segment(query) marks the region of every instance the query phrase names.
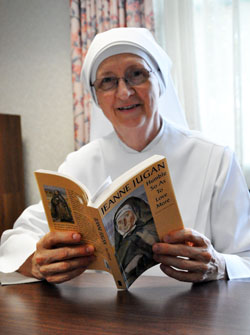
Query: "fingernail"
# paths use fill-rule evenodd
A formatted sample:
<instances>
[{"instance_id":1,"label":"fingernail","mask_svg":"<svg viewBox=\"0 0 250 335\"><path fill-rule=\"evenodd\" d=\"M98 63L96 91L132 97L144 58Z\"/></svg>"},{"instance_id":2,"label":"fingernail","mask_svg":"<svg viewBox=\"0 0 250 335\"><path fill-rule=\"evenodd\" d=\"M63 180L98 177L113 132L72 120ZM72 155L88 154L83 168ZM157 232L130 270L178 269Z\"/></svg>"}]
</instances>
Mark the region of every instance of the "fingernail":
<instances>
[{"instance_id":1,"label":"fingernail","mask_svg":"<svg viewBox=\"0 0 250 335\"><path fill-rule=\"evenodd\" d=\"M81 237L81 235L77 233L74 233L72 236L73 239L79 241Z\"/></svg>"},{"instance_id":2,"label":"fingernail","mask_svg":"<svg viewBox=\"0 0 250 335\"><path fill-rule=\"evenodd\" d=\"M153 247L153 252L157 253L157 251L158 253L160 249L158 245L156 243Z\"/></svg>"},{"instance_id":3,"label":"fingernail","mask_svg":"<svg viewBox=\"0 0 250 335\"><path fill-rule=\"evenodd\" d=\"M170 242L170 237L167 235L166 235L163 237L163 241L167 243Z\"/></svg>"},{"instance_id":4,"label":"fingernail","mask_svg":"<svg viewBox=\"0 0 250 335\"><path fill-rule=\"evenodd\" d=\"M91 246L87 246L86 248L86 252L89 254L92 254L93 252L93 248Z\"/></svg>"}]
</instances>

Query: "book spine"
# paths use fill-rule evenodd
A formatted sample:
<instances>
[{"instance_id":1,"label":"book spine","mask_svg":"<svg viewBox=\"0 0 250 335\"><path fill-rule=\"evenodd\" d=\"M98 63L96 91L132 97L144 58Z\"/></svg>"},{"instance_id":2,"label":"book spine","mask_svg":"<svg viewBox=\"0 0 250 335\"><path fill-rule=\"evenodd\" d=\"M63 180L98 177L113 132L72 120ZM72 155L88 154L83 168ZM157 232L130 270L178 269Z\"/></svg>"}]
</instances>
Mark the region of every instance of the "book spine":
<instances>
[{"instance_id":1,"label":"book spine","mask_svg":"<svg viewBox=\"0 0 250 335\"><path fill-rule=\"evenodd\" d=\"M91 208L93 209L92 216L96 226L99 236L100 240L102 243L103 249L105 249L106 256L104 259L105 265L107 269L108 272L112 273L114 279L117 287L119 289L125 289L129 288L125 281L121 272L116 258L114 249L111 244L109 240L108 236L104 227L102 219L100 214L98 210Z\"/></svg>"}]
</instances>

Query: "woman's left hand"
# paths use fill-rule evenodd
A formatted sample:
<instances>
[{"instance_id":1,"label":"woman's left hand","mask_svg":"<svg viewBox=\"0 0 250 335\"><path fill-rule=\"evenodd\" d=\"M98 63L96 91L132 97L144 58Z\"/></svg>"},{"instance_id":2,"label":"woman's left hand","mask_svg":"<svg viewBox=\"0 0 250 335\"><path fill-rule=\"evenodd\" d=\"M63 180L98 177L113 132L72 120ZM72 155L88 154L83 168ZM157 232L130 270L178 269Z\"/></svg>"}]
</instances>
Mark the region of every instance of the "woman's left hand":
<instances>
[{"instance_id":1,"label":"woman's left hand","mask_svg":"<svg viewBox=\"0 0 250 335\"><path fill-rule=\"evenodd\" d=\"M198 282L222 279L227 279L225 260L222 254L218 253L214 248L208 238L194 230L190 229L181 229L183 230L173 231L163 237L163 242L154 244L153 249L154 255L154 259L161 264L160 266L162 271L169 276L181 281L192 282Z\"/></svg>"}]
</instances>

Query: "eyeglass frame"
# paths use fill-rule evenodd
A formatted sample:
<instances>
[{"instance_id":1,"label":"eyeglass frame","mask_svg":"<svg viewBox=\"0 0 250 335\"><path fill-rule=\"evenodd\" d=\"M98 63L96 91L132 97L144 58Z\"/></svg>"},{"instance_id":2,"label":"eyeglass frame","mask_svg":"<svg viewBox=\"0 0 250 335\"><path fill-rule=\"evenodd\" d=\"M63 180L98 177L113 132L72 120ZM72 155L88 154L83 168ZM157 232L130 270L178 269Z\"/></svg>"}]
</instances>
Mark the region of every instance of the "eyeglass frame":
<instances>
[{"instance_id":1,"label":"eyeglass frame","mask_svg":"<svg viewBox=\"0 0 250 335\"><path fill-rule=\"evenodd\" d=\"M107 76L102 78L96 79L94 83L90 83L90 86L95 88L96 91L100 91L105 92L111 91L117 88L119 84L119 80L122 79L125 83L127 87L131 87L138 86L144 83L149 79L150 75L150 73L154 73L154 71L152 70L148 70L144 68L135 68L135 70L139 70L147 73L147 77L146 80L138 84L130 84L126 76L122 77L110 76L109 77ZM106 78L109 78L116 79L116 80L114 84L111 88L105 90L96 87L96 83L97 81L101 81Z\"/></svg>"}]
</instances>

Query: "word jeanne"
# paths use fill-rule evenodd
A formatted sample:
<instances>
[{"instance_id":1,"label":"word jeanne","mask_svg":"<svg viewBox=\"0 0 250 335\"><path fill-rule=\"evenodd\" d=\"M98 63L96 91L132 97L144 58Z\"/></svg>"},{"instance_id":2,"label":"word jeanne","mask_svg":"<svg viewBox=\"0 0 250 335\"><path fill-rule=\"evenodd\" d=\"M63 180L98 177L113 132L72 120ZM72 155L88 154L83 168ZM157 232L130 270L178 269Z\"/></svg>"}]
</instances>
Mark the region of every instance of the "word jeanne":
<instances>
[{"instance_id":1,"label":"word jeanne","mask_svg":"<svg viewBox=\"0 0 250 335\"><path fill-rule=\"evenodd\" d=\"M135 177L132 181L133 186L136 187L140 184L146 179L150 178L152 176L156 173L160 173L161 169L165 169L165 162L163 161L154 166L153 166L149 169L143 171L143 173L138 176ZM127 184L115 194L102 206L101 210L103 215L116 203L116 201L123 197L126 194L131 191L130 185L128 184Z\"/></svg>"}]
</instances>

